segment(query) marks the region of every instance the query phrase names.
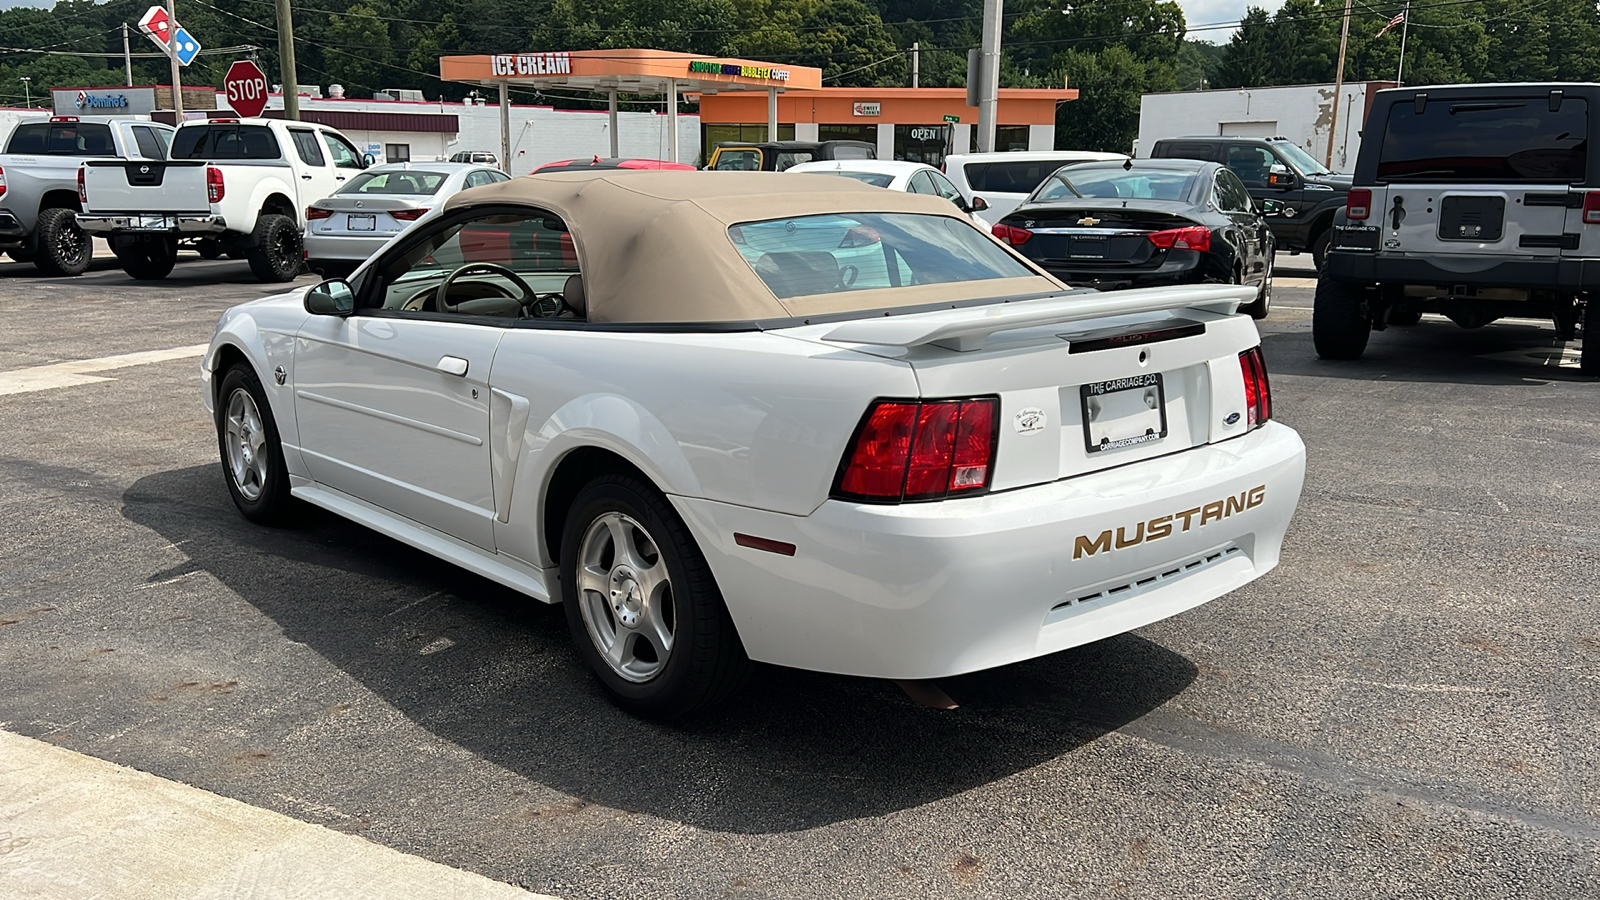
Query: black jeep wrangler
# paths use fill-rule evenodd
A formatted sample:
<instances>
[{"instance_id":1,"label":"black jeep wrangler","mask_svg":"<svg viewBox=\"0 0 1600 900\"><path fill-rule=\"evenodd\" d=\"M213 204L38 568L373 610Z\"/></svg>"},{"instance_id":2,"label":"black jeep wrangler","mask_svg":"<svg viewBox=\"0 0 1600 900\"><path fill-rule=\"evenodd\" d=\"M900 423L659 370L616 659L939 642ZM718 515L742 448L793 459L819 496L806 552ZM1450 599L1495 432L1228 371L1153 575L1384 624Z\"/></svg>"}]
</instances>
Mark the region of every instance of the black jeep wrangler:
<instances>
[{"instance_id":1,"label":"black jeep wrangler","mask_svg":"<svg viewBox=\"0 0 1600 900\"><path fill-rule=\"evenodd\" d=\"M1352 359L1363 354L1371 330L1390 324L1415 324L1423 312L1443 314L1464 328L1478 328L1503 317L1550 318L1561 341L1575 341L1581 330L1600 330L1595 298L1600 297L1600 132L1600 84L1546 83L1506 85L1459 85L1390 89L1374 95L1346 207L1335 220L1331 247L1314 296L1313 331L1316 350L1323 358ZM1600 342L1585 337L1579 361L1583 373L1600 374Z\"/></svg>"},{"instance_id":2,"label":"black jeep wrangler","mask_svg":"<svg viewBox=\"0 0 1600 900\"><path fill-rule=\"evenodd\" d=\"M1151 150L1151 158L1184 158L1219 162L1239 177L1257 203L1268 199L1277 201L1266 221L1280 251L1311 252L1317 270L1322 268L1334 216L1343 207L1352 176L1333 173L1298 145L1283 137L1194 136L1157 140Z\"/></svg>"}]
</instances>

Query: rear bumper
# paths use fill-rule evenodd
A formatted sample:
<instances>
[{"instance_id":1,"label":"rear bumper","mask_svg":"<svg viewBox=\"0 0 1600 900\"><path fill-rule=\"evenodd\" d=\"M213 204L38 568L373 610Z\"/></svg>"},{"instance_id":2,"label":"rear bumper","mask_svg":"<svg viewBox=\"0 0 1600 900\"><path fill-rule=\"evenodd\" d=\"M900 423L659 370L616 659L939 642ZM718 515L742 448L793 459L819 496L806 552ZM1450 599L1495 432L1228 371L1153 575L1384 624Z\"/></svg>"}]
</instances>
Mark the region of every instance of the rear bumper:
<instances>
[{"instance_id":1,"label":"rear bumper","mask_svg":"<svg viewBox=\"0 0 1600 900\"><path fill-rule=\"evenodd\" d=\"M1540 289L1574 292L1600 290L1600 259L1565 259L1557 257L1522 257L1486 254L1460 255L1414 255L1374 254L1334 251L1327 255L1323 277L1366 285L1378 283Z\"/></svg>"},{"instance_id":2,"label":"rear bumper","mask_svg":"<svg viewBox=\"0 0 1600 900\"><path fill-rule=\"evenodd\" d=\"M369 236L355 236L319 234L310 231L305 235L304 244L307 258L314 260L365 261L389 242L398 233Z\"/></svg>"},{"instance_id":3,"label":"rear bumper","mask_svg":"<svg viewBox=\"0 0 1600 900\"><path fill-rule=\"evenodd\" d=\"M1040 260L1034 260L1054 276L1074 286L1092 287L1104 290L1204 283L1206 275L1204 268L1205 260L1199 251L1169 251L1159 266L1126 267L1078 266L1068 263Z\"/></svg>"},{"instance_id":4,"label":"rear bumper","mask_svg":"<svg viewBox=\"0 0 1600 900\"><path fill-rule=\"evenodd\" d=\"M913 679L944 677L1013 663L1101 639L1169 617L1239 588L1273 568L1300 493L1305 467L1305 447L1292 428L1271 423L1240 438L1054 483L961 500L889 506L827 501L808 517L789 516L706 500L674 498L709 561L748 654L754 659L793 667L860 676ZM736 545L735 532L795 544L796 555L786 556Z\"/></svg>"},{"instance_id":5,"label":"rear bumper","mask_svg":"<svg viewBox=\"0 0 1600 900\"><path fill-rule=\"evenodd\" d=\"M28 239L27 231L11 212L0 210L0 248L13 249L25 245Z\"/></svg>"},{"instance_id":6,"label":"rear bumper","mask_svg":"<svg viewBox=\"0 0 1600 900\"><path fill-rule=\"evenodd\" d=\"M207 214L182 214L94 215L80 213L75 219L84 231L95 234L130 234L153 233L200 234L217 234L228 230L226 221L223 216Z\"/></svg>"}]
</instances>

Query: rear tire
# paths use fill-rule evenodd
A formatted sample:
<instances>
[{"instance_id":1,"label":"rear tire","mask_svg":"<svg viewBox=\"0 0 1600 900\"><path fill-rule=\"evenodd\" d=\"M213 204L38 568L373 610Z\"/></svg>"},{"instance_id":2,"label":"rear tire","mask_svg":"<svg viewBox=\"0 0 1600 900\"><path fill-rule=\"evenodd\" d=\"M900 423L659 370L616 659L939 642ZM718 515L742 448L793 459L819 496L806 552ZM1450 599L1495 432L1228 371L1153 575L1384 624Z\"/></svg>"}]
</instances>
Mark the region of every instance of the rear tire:
<instances>
[{"instance_id":1,"label":"rear tire","mask_svg":"<svg viewBox=\"0 0 1600 900\"><path fill-rule=\"evenodd\" d=\"M160 280L166 278L175 266L177 255L176 241L160 234L116 239L113 248L126 274L137 280Z\"/></svg>"},{"instance_id":2,"label":"rear tire","mask_svg":"<svg viewBox=\"0 0 1600 900\"><path fill-rule=\"evenodd\" d=\"M293 280L300 272L302 260L300 234L294 221L286 216L275 214L263 214L258 219L253 235L253 246L246 254L253 274L262 282L287 282Z\"/></svg>"},{"instance_id":3,"label":"rear tire","mask_svg":"<svg viewBox=\"0 0 1600 900\"><path fill-rule=\"evenodd\" d=\"M561 582L567 619L578 653L617 704L639 715L661 719L679 718L720 702L736 690L746 676L750 664L711 571L685 524L659 490L634 475L596 477L578 493L568 513L561 546Z\"/></svg>"},{"instance_id":4,"label":"rear tire","mask_svg":"<svg viewBox=\"0 0 1600 900\"><path fill-rule=\"evenodd\" d=\"M216 421L219 448L227 487L238 509L245 518L260 524L279 524L288 519L293 505L279 434L270 405L258 377L249 365L241 363L229 369L222 379L217 394Z\"/></svg>"},{"instance_id":5,"label":"rear tire","mask_svg":"<svg viewBox=\"0 0 1600 900\"><path fill-rule=\"evenodd\" d=\"M1315 348L1319 356L1324 359L1351 360L1359 358L1363 353L1370 335L1371 324L1363 291L1356 286L1326 278L1319 278L1314 298L1313 319L1313 336Z\"/></svg>"},{"instance_id":6,"label":"rear tire","mask_svg":"<svg viewBox=\"0 0 1600 900\"><path fill-rule=\"evenodd\" d=\"M79 227L75 220L75 211L68 208L51 208L40 212L35 231L36 247L33 259L35 265L44 275L56 277L70 277L81 275L88 267L93 247L92 238Z\"/></svg>"}]
</instances>

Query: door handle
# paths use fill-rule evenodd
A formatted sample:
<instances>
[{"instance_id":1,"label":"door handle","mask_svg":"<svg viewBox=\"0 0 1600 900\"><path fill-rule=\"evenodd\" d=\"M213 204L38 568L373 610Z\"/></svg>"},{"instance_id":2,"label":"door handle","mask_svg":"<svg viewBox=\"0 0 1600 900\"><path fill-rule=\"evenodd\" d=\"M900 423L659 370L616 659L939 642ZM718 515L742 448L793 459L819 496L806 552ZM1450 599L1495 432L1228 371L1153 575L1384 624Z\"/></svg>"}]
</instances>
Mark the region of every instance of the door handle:
<instances>
[{"instance_id":1,"label":"door handle","mask_svg":"<svg viewBox=\"0 0 1600 900\"><path fill-rule=\"evenodd\" d=\"M436 366L437 370L446 374L457 376L465 376L468 371L469 365L468 361L462 358L447 355L440 358Z\"/></svg>"},{"instance_id":2,"label":"door handle","mask_svg":"<svg viewBox=\"0 0 1600 900\"><path fill-rule=\"evenodd\" d=\"M309 174L304 174L300 176L303 180L312 180L312 176Z\"/></svg>"}]
</instances>

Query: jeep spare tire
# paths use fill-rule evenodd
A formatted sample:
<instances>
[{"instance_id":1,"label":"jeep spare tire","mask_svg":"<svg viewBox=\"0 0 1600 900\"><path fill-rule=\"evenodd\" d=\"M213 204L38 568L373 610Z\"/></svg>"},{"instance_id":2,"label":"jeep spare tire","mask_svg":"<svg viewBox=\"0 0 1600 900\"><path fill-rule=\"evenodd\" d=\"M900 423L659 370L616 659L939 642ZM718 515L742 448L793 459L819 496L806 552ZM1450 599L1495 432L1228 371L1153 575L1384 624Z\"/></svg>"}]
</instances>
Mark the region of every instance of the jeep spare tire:
<instances>
[{"instance_id":1,"label":"jeep spare tire","mask_svg":"<svg viewBox=\"0 0 1600 900\"><path fill-rule=\"evenodd\" d=\"M258 280L265 282L285 282L293 280L299 272L302 264L301 239L296 223L289 217L277 214L263 214L258 219L253 235L253 245L246 255L251 269Z\"/></svg>"}]
</instances>

